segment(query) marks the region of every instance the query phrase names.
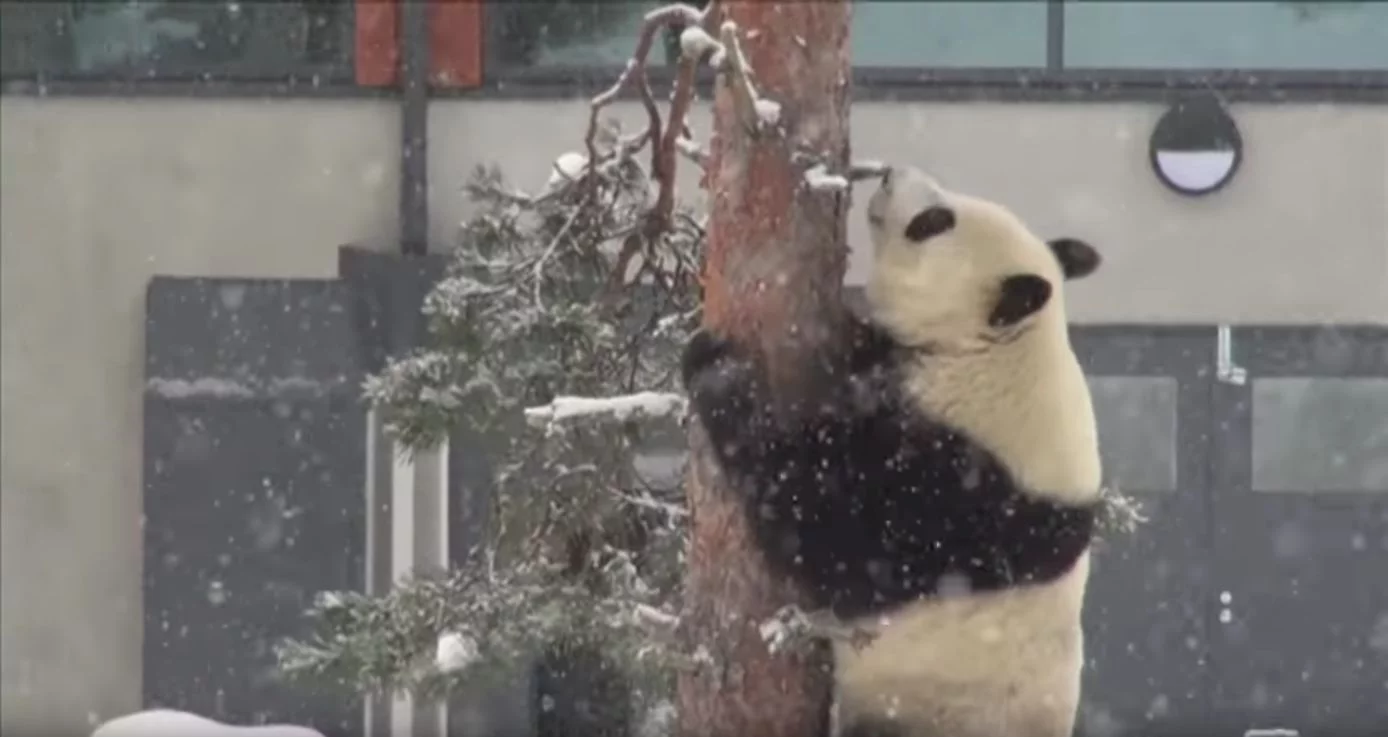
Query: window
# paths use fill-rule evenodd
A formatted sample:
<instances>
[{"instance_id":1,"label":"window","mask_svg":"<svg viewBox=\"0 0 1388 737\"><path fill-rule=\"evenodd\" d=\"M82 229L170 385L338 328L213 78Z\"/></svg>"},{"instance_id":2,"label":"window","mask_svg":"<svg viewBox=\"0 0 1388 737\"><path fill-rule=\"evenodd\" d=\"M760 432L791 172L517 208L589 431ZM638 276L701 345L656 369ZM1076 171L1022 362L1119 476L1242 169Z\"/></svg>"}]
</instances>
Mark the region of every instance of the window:
<instances>
[{"instance_id":1,"label":"window","mask_svg":"<svg viewBox=\"0 0 1388 737\"><path fill-rule=\"evenodd\" d=\"M1388 493L1388 379L1330 379L1297 377L1260 379L1254 382L1252 393L1252 489L1270 492L1365 492Z\"/></svg>"},{"instance_id":2,"label":"window","mask_svg":"<svg viewBox=\"0 0 1388 737\"><path fill-rule=\"evenodd\" d=\"M852 38L854 65L863 68L931 68L935 69L1046 68L1049 61L1070 69L1388 70L1388 3L1370 0L1328 2L1184 0L995 0L859 0L854 3ZM557 0L504 3L498 0L487 4L492 68L502 70L621 65L635 46L641 15L660 2L569 3ZM674 55L673 38L666 34L666 55L651 62L668 64Z\"/></svg>"},{"instance_id":3,"label":"window","mask_svg":"<svg viewBox=\"0 0 1388 737\"><path fill-rule=\"evenodd\" d=\"M1177 489L1177 406L1178 384L1176 379L1167 377L1111 376L1092 376L1087 378L1092 394L1106 483L1114 483L1121 491L1158 492Z\"/></svg>"},{"instance_id":4,"label":"window","mask_svg":"<svg viewBox=\"0 0 1388 737\"><path fill-rule=\"evenodd\" d=\"M965 0L945 2L856 2L853 11L852 44L854 65L864 67L1044 67L1047 56L1047 9L1045 0L1011 0L1004 2L983 2Z\"/></svg>"},{"instance_id":5,"label":"window","mask_svg":"<svg viewBox=\"0 0 1388 737\"><path fill-rule=\"evenodd\" d=\"M1014 0L982 2L975 0L931 0L924 2L855 2L853 10L852 47L855 65L866 67L1041 67L1046 63L1046 0ZM521 67L574 67L622 65L636 47L642 14L665 3L656 2L567 3L567 2L487 3L492 64L506 70ZM670 64L677 54L673 35L666 34L664 54L653 54L652 64Z\"/></svg>"},{"instance_id":6,"label":"window","mask_svg":"<svg viewBox=\"0 0 1388 737\"><path fill-rule=\"evenodd\" d=\"M212 79L351 78L354 0L223 0L217 3L209 0L0 0L0 60L5 78L30 77L92 79Z\"/></svg>"},{"instance_id":7,"label":"window","mask_svg":"<svg viewBox=\"0 0 1388 737\"><path fill-rule=\"evenodd\" d=\"M1064 5L1064 64L1068 67L1170 69L1259 69L1388 70L1388 3L1372 1L1291 2L1287 1L1144 1L1100 2L1069 0Z\"/></svg>"},{"instance_id":8,"label":"window","mask_svg":"<svg viewBox=\"0 0 1388 737\"><path fill-rule=\"evenodd\" d=\"M551 0L536 0L524 2L488 2L485 9L489 33L488 49L490 66L504 70L520 67L597 67L623 64L631 54L639 35L642 15L663 3L622 0L611 2L576 3ZM666 54L652 53L649 62L654 65L670 61L676 48L672 35L666 34Z\"/></svg>"}]
</instances>

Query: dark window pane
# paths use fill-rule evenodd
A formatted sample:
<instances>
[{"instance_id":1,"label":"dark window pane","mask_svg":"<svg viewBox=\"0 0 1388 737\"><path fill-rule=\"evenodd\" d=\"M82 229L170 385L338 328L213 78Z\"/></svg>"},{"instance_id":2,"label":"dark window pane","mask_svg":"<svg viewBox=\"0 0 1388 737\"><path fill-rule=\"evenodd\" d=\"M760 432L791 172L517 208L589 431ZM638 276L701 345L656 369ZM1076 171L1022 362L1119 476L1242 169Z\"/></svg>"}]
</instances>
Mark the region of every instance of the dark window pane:
<instances>
[{"instance_id":1,"label":"dark window pane","mask_svg":"<svg viewBox=\"0 0 1388 737\"><path fill-rule=\"evenodd\" d=\"M1096 416L1105 479L1123 491L1170 491L1177 487L1177 407L1178 383L1173 377L1093 376L1088 378Z\"/></svg>"},{"instance_id":2,"label":"dark window pane","mask_svg":"<svg viewBox=\"0 0 1388 737\"><path fill-rule=\"evenodd\" d=\"M1388 379L1329 379L1295 378L1256 379L1252 389L1252 487L1259 492L1302 492L1339 491L1388 493Z\"/></svg>"},{"instance_id":3,"label":"dark window pane","mask_svg":"<svg viewBox=\"0 0 1388 737\"><path fill-rule=\"evenodd\" d=\"M1065 4L1064 64L1069 67L1208 69L1388 69L1388 2L1328 2L1164 1L1078 2L1071 0Z\"/></svg>"},{"instance_id":4,"label":"dark window pane","mask_svg":"<svg viewBox=\"0 0 1388 737\"><path fill-rule=\"evenodd\" d=\"M914 67L1037 67L1046 64L1046 5L1044 0L1014 0L1003 2L968 0L949 1L932 0L913 2L854 2L852 42L854 64L858 66ZM488 4L490 61L501 68L622 65L635 48L642 15L662 2L571 3L558 0ZM652 64L669 64L676 53L673 34L667 34L649 59Z\"/></svg>"},{"instance_id":5,"label":"dark window pane","mask_svg":"<svg viewBox=\"0 0 1388 737\"><path fill-rule=\"evenodd\" d=\"M293 77L350 77L354 2L350 0L224 0L220 2L185 0L78 0L70 2L22 2L0 1L0 39L3 43L3 70L6 77L201 79L218 77L278 79Z\"/></svg>"}]
</instances>

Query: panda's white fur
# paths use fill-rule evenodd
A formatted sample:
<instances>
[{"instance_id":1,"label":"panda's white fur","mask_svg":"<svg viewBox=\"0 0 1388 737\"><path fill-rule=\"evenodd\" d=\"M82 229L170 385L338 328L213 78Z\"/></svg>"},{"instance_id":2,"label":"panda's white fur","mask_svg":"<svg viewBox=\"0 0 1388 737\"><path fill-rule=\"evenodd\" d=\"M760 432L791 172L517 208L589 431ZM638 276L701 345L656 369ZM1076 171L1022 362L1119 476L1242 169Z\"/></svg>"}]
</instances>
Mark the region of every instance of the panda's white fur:
<instances>
[{"instance_id":1,"label":"panda's white fur","mask_svg":"<svg viewBox=\"0 0 1388 737\"><path fill-rule=\"evenodd\" d=\"M867 292L873 318L906 345L932 345L932 352L916 360L920 370L909 372L908 390L935 418L960 428L1001 457L1023 486L1037 492L1080 501L1097 498L1101 472L1094 415L1087 382L1070 344L1062 283L1067 279L1051 245L1031 232L1012 212L998 203L943 189L934 179L915 168L898 168L872 196L867 209L875 261ZM1045 307L1002 332L1013 341L1000 343L984 321L996 297L996 281L1018 273L1038 274L1052 286ZM954 213L955 225L922 246L901 237L912 217L931 204L945 205ZM1071 238L1058 241L1074 248Z\"/></svg>"},{"instance_id":2,"label":"panda's white fur","mask_svg":"<svg viewBox=\"0 0 1388 737\"><path fill-rule=\"evenodd\" d=\"M1002 205L947 190L918 169L895 167L867 205L875 264L868 290L871 320L852 320L840 346L838 370L805 386L814 402L772 402L757 352L703 332L686 349L683 379L722 468L746 489L749 520L770 566L795 578L816 602L876 634L866 649L836 641L837 724L842 737L1070 737L1077 709L1083 648L1080 618L1089 568L1088 549L1100 488L1100 466L1091 396L1068 339L1062 282L1087 276L1100 265L1096 251L1077 239L1042 240Z\"/></svg>"}]
</instances>

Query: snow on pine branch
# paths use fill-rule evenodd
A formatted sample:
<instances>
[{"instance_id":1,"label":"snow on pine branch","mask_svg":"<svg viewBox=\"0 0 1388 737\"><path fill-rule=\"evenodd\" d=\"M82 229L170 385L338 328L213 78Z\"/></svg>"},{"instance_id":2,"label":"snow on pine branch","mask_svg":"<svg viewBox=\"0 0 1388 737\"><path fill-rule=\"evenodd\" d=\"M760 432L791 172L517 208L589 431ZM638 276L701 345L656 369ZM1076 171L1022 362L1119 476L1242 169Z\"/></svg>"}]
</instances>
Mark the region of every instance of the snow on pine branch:
<instances>
[{"instance_id":1,"label":"snow on pine branch","mask_svg":"<svg viewBox=\"0 0 1388 737\"><path fill-rule=\"evenodd\" d=\"M440 673L449 674L462 672L481 659L480 647L475 639L459 632L446 632L438 638L434 663Z\"/></svg>"},{"instance_id":2,"label":"snow on pine branch","mask_svg":"<svg viewBox=\"0 0 1388 737\"><path fill-rule=\"evenodd\" d=\"M646 391L628 395L601 398L570 396L555 397L549 404L525 409L525 417L534 425L554 424L570 420L597 416L621 421L638 417L649 418L683 415L687 402L686 398L678 394Z\"/></svg>"}]
</instances>

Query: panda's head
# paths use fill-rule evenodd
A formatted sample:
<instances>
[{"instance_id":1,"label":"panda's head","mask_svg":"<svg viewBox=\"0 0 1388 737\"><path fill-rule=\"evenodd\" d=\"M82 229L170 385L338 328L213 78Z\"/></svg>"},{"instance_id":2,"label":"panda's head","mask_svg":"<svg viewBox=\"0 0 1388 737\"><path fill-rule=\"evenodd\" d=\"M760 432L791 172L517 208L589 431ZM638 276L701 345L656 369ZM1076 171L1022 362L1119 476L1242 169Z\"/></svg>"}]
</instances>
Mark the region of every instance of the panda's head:
<instances>
[{"instance_id":1,"label":"panda's head","mask_svg":"<svg viewBox=\"0 0 1388 737\"><path fill-rule=\"evenodd\" d=\"M927 174L913 167L896 167L887 171L868 203L869 228L875 253L868 292L874 315L897 334L898 339L911 344L943 346L990 345L1008 341L1037 327L1064 325L1063 282L1090 276L1100 265L1100 256L1089 244L1069 237L1047 241L1037 236L1008 209L996 203L947 190Z\"/></svg>"}]
</instances>

